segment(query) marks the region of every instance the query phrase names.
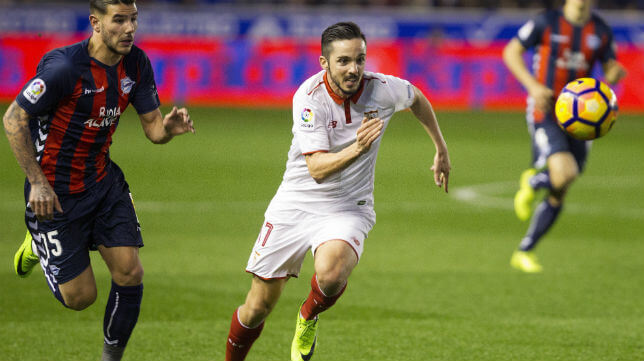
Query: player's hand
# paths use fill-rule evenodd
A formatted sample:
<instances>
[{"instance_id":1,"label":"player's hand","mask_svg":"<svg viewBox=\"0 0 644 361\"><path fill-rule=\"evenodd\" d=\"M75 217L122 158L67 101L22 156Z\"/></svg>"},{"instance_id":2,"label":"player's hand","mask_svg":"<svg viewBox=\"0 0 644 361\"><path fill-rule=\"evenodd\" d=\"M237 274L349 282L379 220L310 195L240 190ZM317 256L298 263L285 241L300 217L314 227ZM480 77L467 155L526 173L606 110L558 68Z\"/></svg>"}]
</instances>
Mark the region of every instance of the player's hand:
<instances>
[{"instance_id":1,"label":"player's hand","mask_svg":"<svg viewBox=\"0 0 644 361\"><path fill-rule=\"evenodd\" d=\"M553 109L554 103L554 94L553 90L540 83L534 83L528 90L530 96L534 99L535 103L535 107L539 110L544 113L549 113Z\"/></svg>"},{"instance_id":2,"label":"player's hand","mask_svg":"<svg viewBox=\"0 0 644 361\"><path fill-rule=\"evenodd\" d=\"M449 176L451 168L451 165L447 151L446 150L437 152L434 158L434 163L431 168L434 173L434 178L435 184L439 187L444 186L445 193L448 193L448 188Z\"/></svg>"},{"instance_id":3,"label":"player's hand","mask_svg":"<svg viewBox=\"0 0 644 361\"><path fill-rule=\"evenodd\" d=\"M31 187L28 201L32 210L39 221L48 220L52 220L54 215L54 210L60 213L64 212L57 196L48 182L41 184L31 184Z\"/></svg>"},{"instance_id":4,"label":"player's hand","mask_svg":"<svg viewBox=\"0 0 644 361\"><path fill-rule=\"evenodd\" d=\"M368 151L371 145L378 137L382 132L383 127L384 123L380 118L376 118L368 119L365 116L359 129L357 130L356 143L357 148L360 153L361 154Z\"/></svg>"},{"instance_id":5,"label":"player's hand","mask_svg":"<svg viewBox=\"0 0 644 361\"><path fill-rule=\"evenodd\" d=\"M187 132L195 133L195 130L193 126L193 122L188 113L187 109L183 107L179 109L175 106L174 106L171 112L165 115L163 121L163 125L165 129L169 134L173 136L183 134Z\"/></svg>"}]
</instances>

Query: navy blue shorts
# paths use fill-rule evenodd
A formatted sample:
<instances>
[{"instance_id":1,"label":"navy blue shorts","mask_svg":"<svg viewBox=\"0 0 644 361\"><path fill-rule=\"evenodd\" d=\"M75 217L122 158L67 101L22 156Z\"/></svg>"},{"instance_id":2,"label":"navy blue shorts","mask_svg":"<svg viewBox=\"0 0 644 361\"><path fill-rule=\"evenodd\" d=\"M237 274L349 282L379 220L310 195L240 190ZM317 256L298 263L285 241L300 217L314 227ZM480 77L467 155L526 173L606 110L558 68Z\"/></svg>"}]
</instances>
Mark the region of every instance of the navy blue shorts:
<instances>
[{"instance_id":1,"label":"navy blue shorts","mask_svg":"<svg viewBox=\"0 0 644 361\"><path fill-rule=\"evenodd\" d=\"M96 250L99 244L106 247L125 246L143 247L139 224L128 185L121 170L115 163L109 166L108 175L92 188L79 194L58 195L64 213L55 212L53 221L38 221L27 203L25 214L26 224L35 242L41 264L49 285L53 292L57 292L57 285L72 280L86 269L90 264L89 250ZM25 201L27 202L31 184L25 181Z\"/></svg>"},{"instance_id":2,"label":"navy blue shorts","mask_svg":"<svg viewBox=\"0 0 644 361\"><path fill-rule=\"evenodd\" d=\"M541 123L534 123L534 127L530 129L532 139L533 159L533 167L539 169L545 167L547 158L551 155L560 152L570 152L574 157L579 167L579 172L583 171L592 142L588 141L578 140L571 137L555 123L555 120L552 115L548 115Z\"/></svg>"}]
</instances>

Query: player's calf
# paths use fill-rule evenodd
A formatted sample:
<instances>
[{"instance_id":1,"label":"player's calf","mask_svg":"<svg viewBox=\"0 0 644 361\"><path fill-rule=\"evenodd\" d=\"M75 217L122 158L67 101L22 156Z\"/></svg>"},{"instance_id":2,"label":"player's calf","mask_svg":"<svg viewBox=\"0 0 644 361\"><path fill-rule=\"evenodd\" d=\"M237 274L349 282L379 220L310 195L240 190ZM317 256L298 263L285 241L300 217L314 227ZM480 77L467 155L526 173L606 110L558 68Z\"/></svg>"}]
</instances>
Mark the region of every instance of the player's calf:
<instances>
[{"instance_id":1,"label":"player's calf","mask_svg":"<svg viewBox=\"0 0 644 361\"><path fill-rule=\"evenodd\" d=\"M120 360L138 319L140 309L143 290L143 285L141 284L134 286L120 286L113 281L105 310L103 327L104 335L104 340L103 361L113 361Z\"/></svg>"}]
</instances>

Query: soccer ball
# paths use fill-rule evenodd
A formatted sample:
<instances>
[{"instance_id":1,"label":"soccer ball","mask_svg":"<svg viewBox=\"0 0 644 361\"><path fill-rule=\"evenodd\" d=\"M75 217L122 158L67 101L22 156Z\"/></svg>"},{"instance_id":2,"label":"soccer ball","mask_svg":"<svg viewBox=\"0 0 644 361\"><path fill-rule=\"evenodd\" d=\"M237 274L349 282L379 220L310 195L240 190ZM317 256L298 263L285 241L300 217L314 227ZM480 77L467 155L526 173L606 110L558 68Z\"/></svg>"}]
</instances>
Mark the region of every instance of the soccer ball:
<instances>
[{"instance_id":1,"label":"soccer ball","mask_svg":"<svg viewBox=\"0 0 644 361\"><path fill-rule=\"evenodd\" d=\"M590 140L598 138L606 134L611 129L615 122L618 108L616 95L608 85L594 78L579 78L567 84L559 95L555 105L555 113L558 125L574 138L582 140Z\"/></svg>"}]
</instances>

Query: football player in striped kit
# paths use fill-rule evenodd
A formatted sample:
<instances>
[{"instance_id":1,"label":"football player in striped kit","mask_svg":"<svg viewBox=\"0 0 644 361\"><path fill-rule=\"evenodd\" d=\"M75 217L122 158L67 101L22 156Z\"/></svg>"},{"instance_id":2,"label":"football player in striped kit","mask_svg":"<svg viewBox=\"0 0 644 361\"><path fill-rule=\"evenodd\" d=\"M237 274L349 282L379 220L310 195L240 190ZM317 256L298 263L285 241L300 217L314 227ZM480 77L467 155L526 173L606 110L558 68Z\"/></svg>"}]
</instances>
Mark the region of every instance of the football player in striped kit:
<instances>
[{"instance_id":1,"label":"football player in striped kit","mask_svg":"<svg viewBox=\"0 0 644 361\"><path fill-rule=\"evenodd\" d=\"M533 166L522 173L520 180L520 190L515 194L514 205L517 217L525 221L531 218L529 229L511 258L511 266L529 274L541 272L542 268L533 251L537 243L552 226L560 213L566 191L583 170L591 142L573 139L557 126L554 111L554 102L557 95L568 82L583 77L589 77L596 62L601 64L606 82L614 84L626 75L624 68L616 59L612 30L598 14L591 11L591 0L566 0L562 9L544 11L521 27L516 37L512 39L504 49L503 59L512 73L527 90L527 123L532 140ZM534 49L533 72L529 72L522 55L529 49ZM535 209L533 215L533 203L537 189L546 189L547 195Z\"/></svg>"},{"instance_id":2,"label":"football player in striped kit","mask_svg":"<svg viewBox=\"0 0 644 361\"><path fill-rule=\"evenodd\" d=\"M109 150L120 116L131 103L139 115L146 136L154 143L166 143L177 135L195 131L187 109L174 107L170 113L162 115L151 64L144 52L134 45L138 13L135 0L89 0L92 37L79 43L53 50L44 55L39 64L35 75L24 87L3 117L5 132L17 160L26 175L25 189L27 236L15 257L15 272L24 277L39 262L51 291L64 306L74 310L83 310L96 300L97 290L89 255L89 249L98 249L112 276L112 285L105 312L103 360L120 360L138 318L143 289L143 269L139 256L139 247L144 246L128 185L121 170L109 157Z\"/></svg>"}]
</instances>

